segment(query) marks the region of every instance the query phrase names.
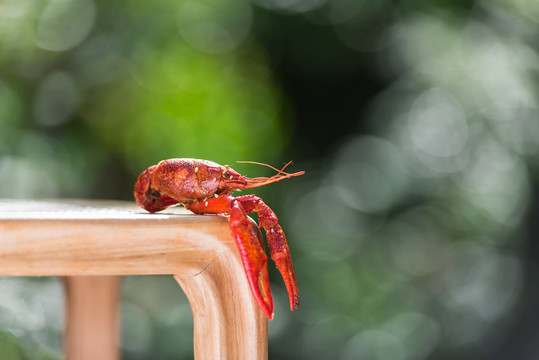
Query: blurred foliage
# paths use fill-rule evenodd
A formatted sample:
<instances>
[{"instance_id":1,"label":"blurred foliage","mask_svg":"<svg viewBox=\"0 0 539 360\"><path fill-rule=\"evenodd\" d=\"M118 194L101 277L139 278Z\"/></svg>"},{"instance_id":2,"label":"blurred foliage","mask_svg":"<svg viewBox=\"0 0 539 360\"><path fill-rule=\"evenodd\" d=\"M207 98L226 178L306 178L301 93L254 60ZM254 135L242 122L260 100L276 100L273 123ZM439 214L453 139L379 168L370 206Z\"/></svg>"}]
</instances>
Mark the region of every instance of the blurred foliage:
<instances>
[{"instance_id":1,"label":"blurred foliage","mask_svg":"<svg viewBox=\"0 0 539 360\"><path fill-rule=\"evenodd\" d=\"M0 197L105 197L130 199L134 178L147 166L169 157L201 157L224 163L247 159L277 164L293 158L306 175L257 192L276 210L289 240L303 303L299 310L289 313L285 290L275 270L272 274L276 319L269 324L270 359L505 359L511 351L519 323L538 318L535 255L525 254L530 229L526 221L533 206L539 148L539 91L537 81L539 4L534 0L484 1L295 0L157 1L133 1L53 0L39 2L3 0L0 9ZM192 320L186 299L170 277L127 277L124 282L123 323L123 353L125 359L192 358ZM5 359L59 358L63 308L59 284L51 279L0 279L0 345ZM538 358L539 348L529 345L518 349L522 359ZM520 341L530 345L539 333L539 327L528 326ZM253 171L245 165L237 170Z\"/></svg>"},{"instance_id":2,"label":"blurred foliage","mask_svg":"<svg viewBox=\"0 0 539 360\"><path fill-rule=\"evenodd\" d=\"M16 186L2 188L0 195L7 197L100 196L129 197L129 192L117 190L133 180L125 176L138 174L142 169L165 158L176 157L210 158L221 163L244 159L276 158L288 138L279 114L281 97L267 66L262 48L248 38L251 16L251 7L241 1L228 1L226 8L211 2L155 1L148 5L141 1L110 4L104 2L63 0L42 2L8 1L1 4L0 52L2 107L2 139L0 173L5 182Z\"/></svg>"}]
</instances>

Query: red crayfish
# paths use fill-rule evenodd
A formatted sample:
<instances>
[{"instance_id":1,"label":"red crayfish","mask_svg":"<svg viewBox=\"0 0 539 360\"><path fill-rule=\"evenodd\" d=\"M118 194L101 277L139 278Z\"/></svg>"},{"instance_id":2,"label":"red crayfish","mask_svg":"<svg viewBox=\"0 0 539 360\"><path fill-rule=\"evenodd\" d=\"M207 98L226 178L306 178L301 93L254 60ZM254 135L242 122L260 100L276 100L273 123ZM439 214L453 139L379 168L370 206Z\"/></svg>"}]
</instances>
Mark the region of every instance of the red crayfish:
<instances>
[{"instance_id":1,"label":"red crayfish","mask_svg":"<svg viewBox=\"0 0 539 360\"><path fill-rule=\"evenodd\" d=\"M269 319L273 319L273 304L267 267L267 258L264 249L252 227L247 213L258 212L260 227L265 229L271 256L283 278L289 295L291 310L299 307L299 295L291 258L287 242L281 227L275 214L260 198L253 195L234 197L230 194L236 190L254 188L295 176L303 175L304 171L290 174L283 172L287 165L280 170L273 168L279 173L269 178L264 177L250 178L243 176L229 167L205 160L182 158L165 160L148 168L140 174L135 185L134 194L137 204L149 212L161 211L172 205L181 204L196 214L223 214L229 216L229 227L239 249L247 279L254 297L261 309Z\"/></svg>"}]
</instances>

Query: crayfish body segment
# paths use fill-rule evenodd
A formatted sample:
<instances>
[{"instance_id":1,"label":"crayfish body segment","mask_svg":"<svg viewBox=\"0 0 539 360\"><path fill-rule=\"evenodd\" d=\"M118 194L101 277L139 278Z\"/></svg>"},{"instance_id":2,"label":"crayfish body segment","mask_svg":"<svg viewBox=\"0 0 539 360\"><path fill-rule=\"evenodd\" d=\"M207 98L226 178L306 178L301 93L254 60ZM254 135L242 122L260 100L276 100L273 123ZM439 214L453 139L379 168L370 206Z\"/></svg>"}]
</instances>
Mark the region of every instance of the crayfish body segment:
<instances>
[{"instance_id":1,"label":"crayfish body segment","mask_svg":"<svg viewBox=\"0 0 539 360\"><path fill-rule=\"evenodd\" d=\"M269 319L273 319L273 304L267 267L267 258L263 246L253 230L247 213L258 212L260 227L265 229L271 256L283 278L289 295L291 310L299 307L299 295L290 253L285 236L274 212L259 198L253 195L234 197L230 195L233 191L261 186L295 176L301 175L305 172L289 174L280 169L274 177L246 178L229 167L205 160L180 158L161 161L159 164L151 166L141 173L135 185L134 195L138 205L150 212L161 211L172 205L181 204L196 214L223 214L229 216L229 227L239 249L247 279L254 297L261 309Z\"/></svg>"}]
</instances>

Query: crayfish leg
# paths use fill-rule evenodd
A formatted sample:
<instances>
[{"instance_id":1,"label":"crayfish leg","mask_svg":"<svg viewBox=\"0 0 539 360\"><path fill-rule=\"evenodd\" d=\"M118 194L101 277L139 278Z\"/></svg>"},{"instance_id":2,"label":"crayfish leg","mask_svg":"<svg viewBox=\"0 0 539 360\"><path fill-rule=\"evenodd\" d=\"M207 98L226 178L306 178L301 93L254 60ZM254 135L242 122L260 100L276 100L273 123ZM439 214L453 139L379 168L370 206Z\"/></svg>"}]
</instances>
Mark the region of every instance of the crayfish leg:
<instances>
[{"instance_id":1,"label":"crayfish leg","mask_svg":"<svg viewBox=\"0 0 539 360\"><path fill-rule=\"evenodd\" d=\"M268 258L264 251L264 247L260 232L253 229L253 225L242 205L234 197L225 195L207 199L189 204L187 208L197 214L206 214L210 213L217 214L229 214L229 226L231 233L234 238L242 260L242 264L252 293L259 307L270 320L273 319L273 301L271 293L267 264Z\"/></svg>"},{"instance_id":2,"label":"crayfish leg","mask_svg":"<svg viewBox=\"0 0 539 360\"><path fill-rule=\"evenodd\" d=\"M239 249L243 264L251 290L259 306L269 319L273 319L273 301L271 293L267 263L268 258L264 251L263 245L257 235L254 231L251 223L240 203L234 202L230 215L230 221L229 225L233 236Z\"/></svg>"},{"instance_id":3,"label":"crayfish leg","mask_svg":"<svg viewBox=\"0 0 539 360\"><path fill-rule=\"evenodd\" d=\"M299 292L289 249L286 238L275 214L261 199L253 195L247 195L236 198L243 206L246 212L257 212L259 216L260 227L263 227L266 231L266 236L270 251L271 257L282 276L289 295L290 305L291 310L299 308L300 303Z\"/></svg>"}]
</instances>

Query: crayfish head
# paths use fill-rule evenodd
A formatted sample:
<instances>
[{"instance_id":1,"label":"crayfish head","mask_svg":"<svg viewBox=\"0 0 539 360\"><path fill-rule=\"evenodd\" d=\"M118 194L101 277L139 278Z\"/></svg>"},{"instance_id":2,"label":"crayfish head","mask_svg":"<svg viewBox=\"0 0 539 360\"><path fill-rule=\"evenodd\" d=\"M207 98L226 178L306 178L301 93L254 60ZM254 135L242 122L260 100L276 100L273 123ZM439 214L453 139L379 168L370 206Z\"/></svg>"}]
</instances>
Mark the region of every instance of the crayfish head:
<instances>
[{"instance_id":1,"label":"crayfish head","mask_svg":"<svg viewBox=\"0 0 539 360\"><path fill-rule=\"evenodd\" d=\"M219 187L221 189L220 193L225 193L234 191L234 190L246 188L248 184L248 179L237 172L228 166L223 166L222 169L220 182Z\"/></svg>"}]
</instances>

